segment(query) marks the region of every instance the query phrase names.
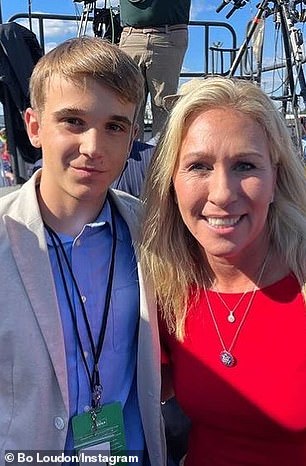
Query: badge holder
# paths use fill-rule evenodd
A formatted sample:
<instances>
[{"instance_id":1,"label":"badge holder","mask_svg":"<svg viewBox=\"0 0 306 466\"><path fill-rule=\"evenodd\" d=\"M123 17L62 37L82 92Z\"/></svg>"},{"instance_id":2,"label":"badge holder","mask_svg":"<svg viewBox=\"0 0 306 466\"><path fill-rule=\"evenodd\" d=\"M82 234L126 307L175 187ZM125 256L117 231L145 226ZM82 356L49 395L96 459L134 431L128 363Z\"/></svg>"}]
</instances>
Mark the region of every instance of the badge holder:
<instances>
[{"instance_id":1,"label":"badge holder","mask_svg":"<svg viewBox=\"0 0 306 466\"><path fill-rule=\"evenodd\" d=\"M81 459L83 455L97 457L98 453L104 457L112 455L124 455L126 448L123 417L122 407L120 402L114 402L97 408L93 408L88 412L77 415L72 418L72 423L74 442L75 448ZM120 461L116 464L121 465ZM104 462L102 464L108 464Z\"/></svg>"}]
</instances>

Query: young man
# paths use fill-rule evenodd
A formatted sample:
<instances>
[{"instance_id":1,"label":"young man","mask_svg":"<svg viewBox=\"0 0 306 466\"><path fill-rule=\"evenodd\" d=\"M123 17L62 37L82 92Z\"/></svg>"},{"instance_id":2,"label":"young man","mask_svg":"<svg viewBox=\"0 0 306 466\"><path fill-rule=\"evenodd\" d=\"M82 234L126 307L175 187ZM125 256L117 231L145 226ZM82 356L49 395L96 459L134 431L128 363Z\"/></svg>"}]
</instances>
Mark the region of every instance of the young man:
<instances>
[{"instance_id":1,"label":"young man","mask_svg":"<svg viewBox=\"0 0 306 466\"><path fill-rule=\"evenodd\" d=\"M0 292L0 408L1 465L5 450L76 450L89 448L114 454L121 449L139 454L139 464L146 464L146 456L152 466L165 466L165 448L160 406L159 350L154 299L145 285L132 245L136 235L138 201L127 194L111 191L109 187L123 169L135 134L137 113L142 97L142 79L137 67L129 57L117 47L96 38L83 37L65 42L44 56L35 67L30 82L31 106L25 113L26 128L33 146L42 148L43 166L20 190L0 199L0 261L2 285Z\"/></svg>"}]
</instances>

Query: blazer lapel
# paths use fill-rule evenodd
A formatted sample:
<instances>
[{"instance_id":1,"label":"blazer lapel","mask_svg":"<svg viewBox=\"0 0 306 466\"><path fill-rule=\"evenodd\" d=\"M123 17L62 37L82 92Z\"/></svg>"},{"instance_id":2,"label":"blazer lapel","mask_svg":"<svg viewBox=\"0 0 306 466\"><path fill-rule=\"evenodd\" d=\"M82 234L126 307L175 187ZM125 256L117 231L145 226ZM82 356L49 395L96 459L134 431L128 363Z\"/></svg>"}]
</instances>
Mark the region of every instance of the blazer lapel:
<instances>
[{"instance_id":1,"label":"blazer lapel","mask_svg":"<svg viewBox=\"0 0 306 466\"><path fill-rule=\"evenodd\" d=\"M116 195L116 191L109 190L109 194L110 194L119 212L127 224L130 232L133 243L138 239L139 231L139 222L137 218L137 213L135 212L136 204L135 204L134 208L127 202L125 201L124 197L121 198ZM139 211L141 205L139 202L137 208ZM124 195L126 193L120 193Z\"/></svg>"},{"instance_id":2,"label":"blazer lapel","mask_svg":"<svg viewBox=\"0 0 306 466\"><path fill-rule=\"evenodd\" d=\"M40 219L37 219L29 226L19 222L10 217L6 216L5 221L13 255L23 283L35 314L51 358L67 411L69 413L68 386L66 368L65 351L63 333L60 314L58 307L52 273L44 233L43 225Z\"/></svg>"}]
</instances>

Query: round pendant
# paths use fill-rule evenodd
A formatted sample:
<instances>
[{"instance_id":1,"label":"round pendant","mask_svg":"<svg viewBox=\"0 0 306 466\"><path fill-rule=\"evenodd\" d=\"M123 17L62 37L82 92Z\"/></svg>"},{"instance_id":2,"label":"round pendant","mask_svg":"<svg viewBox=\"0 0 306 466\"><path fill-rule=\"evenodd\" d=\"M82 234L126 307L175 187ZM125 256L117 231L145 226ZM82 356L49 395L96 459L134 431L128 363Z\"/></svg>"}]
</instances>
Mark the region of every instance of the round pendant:
<instances>
[{"instance_id":1,"label":"round pendant","mask_svg":"<svg viewBox=\"0 0 306 466\"><path fill-rule=\"evenodd\" d=\"M234 313L230 313L227 318L228 322L233 323L234 323L236 319L235 318L233 314Z\"/></svg>"},{"instance_id":2,"label":"round pendant","mask_svg":"<svg viewBox=\"0 0 306 466\"><path fill-rule=\"evenodd\" d=\"M236 363L236 361L233 355L229 352L225 350L220 353L220 359L223 364L228 367L233 367Z\"/></svg>"}]
</instances>

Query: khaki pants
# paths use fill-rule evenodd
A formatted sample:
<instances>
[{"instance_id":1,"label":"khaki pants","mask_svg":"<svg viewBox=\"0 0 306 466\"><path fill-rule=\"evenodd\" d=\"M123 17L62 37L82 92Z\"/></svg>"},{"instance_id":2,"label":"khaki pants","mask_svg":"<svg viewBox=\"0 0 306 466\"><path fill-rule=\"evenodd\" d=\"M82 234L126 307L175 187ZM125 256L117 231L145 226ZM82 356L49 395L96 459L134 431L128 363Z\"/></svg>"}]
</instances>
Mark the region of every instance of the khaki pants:
<instances>
[{"instance_id":1,"label":"khaki pants","mask_svg":"<svg viewBox=\"0 0 306 466\"><path fill-rule=\"evenodd\" d=\"M188 44L188 29L169 30L165 27L165 32L159 32L153 28L136 29L134 28L124 28L121 37L119 47L125 51L129 56L133 58L140 68L145 80L145 102L149 93L150 95L153 121L152 132L153 137L157 135L162 129L167 118L167 113L163 106L163 97L177 92L179 77L184 57ZM140 110L138 122L140 129L139 135L141 139L143 138L144 126L144 119L145 103Z\"/></svg>"}]
</instances>

